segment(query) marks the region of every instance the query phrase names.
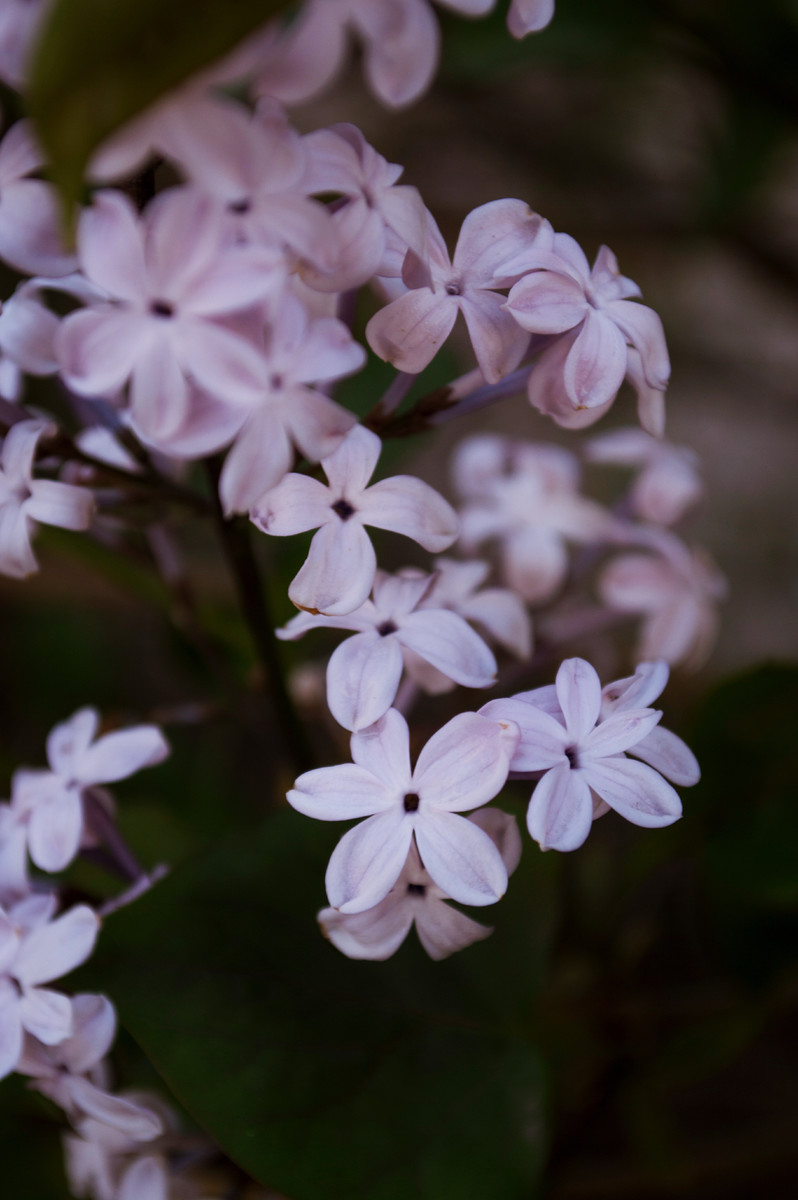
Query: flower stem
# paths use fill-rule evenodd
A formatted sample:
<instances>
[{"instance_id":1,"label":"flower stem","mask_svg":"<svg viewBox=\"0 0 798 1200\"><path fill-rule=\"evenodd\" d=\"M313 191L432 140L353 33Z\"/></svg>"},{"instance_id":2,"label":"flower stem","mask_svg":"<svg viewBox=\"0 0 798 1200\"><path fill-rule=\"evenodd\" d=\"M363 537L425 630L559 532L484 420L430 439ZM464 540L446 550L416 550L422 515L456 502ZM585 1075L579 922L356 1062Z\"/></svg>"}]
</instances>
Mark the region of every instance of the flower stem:
<instances>
[{"instance_id":1,"label":"flower stem","mask_svg":"<svg viewBox=\"0 0 798 1200\"><path fill-rule=\"evenodd\" d=\"M248 522L238 517L226 518L218 498L219 460L209 458L205 464L211 487L214 516L222 547L234 584L239 604L252 639L270 698L269 717L278 727L280 739L297 775L313 767L313 757L310 746L286 685L284 669L266 594L253 550Z\"/></svg>"}]
</instances>

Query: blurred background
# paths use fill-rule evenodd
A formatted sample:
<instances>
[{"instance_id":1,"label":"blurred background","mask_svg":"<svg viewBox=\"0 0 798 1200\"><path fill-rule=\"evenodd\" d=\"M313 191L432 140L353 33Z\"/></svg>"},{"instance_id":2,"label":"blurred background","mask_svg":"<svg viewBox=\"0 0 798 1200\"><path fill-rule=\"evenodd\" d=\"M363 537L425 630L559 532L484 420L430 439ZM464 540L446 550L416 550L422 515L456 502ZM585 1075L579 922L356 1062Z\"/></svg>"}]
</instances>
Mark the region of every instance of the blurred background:
<instances>
[{"instance_id":1,"label":"blurred background","mask_svg":"<svg viewBox=\"0 0 798 1200\"><path fill-rule=\"evenodd\" d=\"M701 455L707 494L685 533L708 548L730 581L718 647L698 676L676 675L666 698L667 723L688 739L705 770L701 786L685 796L686 820L653 836L608 817L581 851L545 871L546 946L534 1017L544 1066L544 1164L536 1196L551 1200L682 1198L794 1200L798 1165L798 668L798 468L798 3L792 0L558 0L554 23L542 34L514 43L504 29L504 10L478 23L442 14L444 61L433 91L403 115L380 111L352 72L335 92L295 113L300 129L349 119L418 186L452 245L466 212L496 197L517 196L580 241L590 258L606 242L664 320L673 362L667 436ZM143 541L126 556L47 529L39 540L43 572L24 586L2 580L0 599L6 633L0 664L0 766L5 780L17 764L40 765L48 728L83 703L93 702L115 721L162 717L168 722L175 755L158 774L119 787L123 828L145 862L179 861L225 834L231 819L256 819L264 807L264 786L284 791L284 777L262 778L270 749L257 699L229 700L228 680L209 664L195 633L201 623L238 679L254 678L251 649L209 534L179 530L192 587L165 589L148 568L159 548ZM525 438L572 442L519 397L395 453L438 484L455 438L487 427ZM631 400L622 397L599 429L634 422ZM269 580L279 620L288 617L283 577ZM28 1139L47 1125L36 1102L25 1118ZM59 1195L54 1167L42 1192L20 1189L19 1196ZM536 870L537 850L527 843L520 872ZM75 889L106 886L86 868ZM213 740L195 717L213 716Z\"/></svg>"}]
</instances>

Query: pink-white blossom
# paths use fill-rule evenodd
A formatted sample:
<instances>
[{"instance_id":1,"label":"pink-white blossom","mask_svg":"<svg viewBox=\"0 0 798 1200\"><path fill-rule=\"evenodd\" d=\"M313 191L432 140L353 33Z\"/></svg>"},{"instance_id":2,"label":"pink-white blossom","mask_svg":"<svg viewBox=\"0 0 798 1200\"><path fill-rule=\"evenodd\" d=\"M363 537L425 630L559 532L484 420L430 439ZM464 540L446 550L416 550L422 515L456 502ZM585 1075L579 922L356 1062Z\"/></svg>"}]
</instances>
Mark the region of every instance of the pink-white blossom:
<instances>
[{"instance_id":1,"label":"pink-white blossom","mask_svg":"<svg viewBox=\"0 0 798 1200\"><path fill-rule=\"evenodd\" d=\"M336 948L349 957L356 959L385 960L397 951L414 924L420 941L427 954L436 961L489 936L493 930L447 904L448 897L433 881L421 862L417 848L413 843L398 879L386 897L375 907L360 913L342 913L333 908L326 908L317 915L324 934ZM499 850L509 875L515 870L521 855L521 842L515 818L496 809L482 808L467 818L489 835Z\"/></svg>"},{"instance_id":2,"label":"pink-white blossom","mask_svg":"<svg viewBox=\"0 0 798 1200\"><path fill-rule=\"evenodd\" d=\"M427 575L390 575L377 571L372 598L348 616L331 617L301 613L276 633L283 638L297 638L313 627L355 630L354 636L341 643L331 655L327 668L327 703L335 719L345 728L357 732L379 720L390 708L396 696L403 669L403 653L408 650L449 679L464 686L482 688L495 683L496 661L488 646L460 615L437 606L421 606L434 578Z\"/></svg>"},{"instance_id":3,"label":"pink-white blossom","mask_svg":"<svg viewBox=\"0 0 798 1200\"><path fill-rule=\"evenodd\" d=\"M629 369L629 346L637 350L647 384L663 392L668 384L670 366L661 320L653 310L629 299L641 295L636 283L619 274L616 258L606 245L601 247L592 270L581 248L569 235L555 234L552 248L540 253L536 266L512 286L505 306L524 330L537 334L562 335L574 332L560 348L563 362L550 350L549 373L554 361L561 367L564 389L573 409L606 409L616 395ZM538 365L530 375L530 387Z\"/></svg>"},{"instance_id":4,"label":"pink-white blossom","mask_svg":"<svg viewBox=\"0 0 798 1200\"><path fill-rule=\"evenodd\" d=\"M78 851L84 831L83 791L121 780L148 766L156 765L168 755L169 748L159 729L151 725L141 725L111 732L98 738L99 715L95 709L84 708L53 729L47 739L47 755L51 770L19 770L14 775L11 811L16 821L26 827L29 853L34 863L44 871L61 871Z\"/></svg>"},{"instance_id":5,"label":"pink-white blossom","mask_svg":"<svg viewBox=\"0 0 798 1200\"><path fill-rule=\"evenodd\" d=\"M221 246L220 216L214 201L188 189L169 189L150 203L141 221L129 200L120 192L101 191L80 219L78 237L81 266L88 279L107 293L108 301L68 315L58 331L57 350L66 382L78 393L93 396L114 395L129 379L131 417L146 439L166 438L182 425L188 413L192 383L225 400L245 402L256 397L266 377L263 356L254 345L220 320L250 307L281 290L285 278L281 254L262 246Z\"/></svg>"},{"instance_id":6,"label":"pink-white blossom","mask_svg":"<svg viewBox=\"0 0 798 1200\"><path fill-rule=\"evenodd\" d=\"M74 1029L71 1002L66 996L41 986L70 972L90 955L99 929L99 919L87 905L79 905L53 920L57 901L53 895L32 894L6 909L0 908L0 1079L16 1068L22 1052L24 1033L29 1033L46 1045L56 1045L72 1035Z\"/></svg>"},{"instance_id":7,"label":"pink-white blossom","mask_svg":"<svg viewBox=\"0 0 798 1200\"><path fill-rule=\"evenodd\" d=\"M643 622L636 653L640 660L662 659L671 664L696 669L706 660L716 639L718 626L718 604L725 598L727 589L725 578L703 549L685 547L676 537L663 533L652 545L660 554L627 554L612 560L603 570L598 585L602 600L612 609L642 615Z\"/></svg>"},{"instance_id":8,"label":"pink-white blossom","mask_svg":"<svg viewBox=\"0 0 798 1200\"><path fill-rule=\"evenodd\" d=\"M434 735L420 753L415 769L410 764L408 723L392 708L375 724L351 737L352 764L323 768L301 775L286 799L301 813L324 821L368 817L345 834L333 852L325 878L330 905L344 913L358 913L375 906L387 895L399 877L413 842L430 877L448 896L461 903L481 906L497 902L507 887L507 868L493 840L481 829L458 813L479 808L493 798L503 786L519 734L512 722L491 720L469 712L458 715Z\"/></svg>"},{"instance_id":9,"label":"pink-white blossom","mask_svg":"<svg viewBox=\"0 0 798 1200\"><path fill-rule=\"evenodd\" d=\"M37 571L38 566L31 547L31 536L36 522L73 530L84 530L90 525L94 509L94 499L91 492L85 488L53 480L33 477L34 460L40 438L55 434L55 427L42 420L32 419L19 422L11 427L4 440L0 452L0 572L15 578L24 578Z\"/></svg>"},{"instance_id":10,"label":"pink-white blossom","mask_svg":"<svg viewBox=\"0 0 798 1200\"><path fill-rule=\"evenodd\" d=\"M551 228L521 200L505 199L491 202L474 209L465 219L451 261L441 234L431 215L428 220L426 262L410 249L403 268L403 281L409 290L376 313L367 324L366 337L374 352L404 372L417 373L428 365L452 330L459 312L463 315L479 366L487 382L494 383L518 366L530 341L506 308L505 298L496 289L508 288L524 270L527 259L537 245L550 246Z\"/></svg>"},{"instance_id":11,"label":"pink-white blossom","mask_svg":"<svg viewBox=\"0 0 798 1200\"><path fill-rule=\"evenodd\" d=\"M476 475L480 483L461 512L461 545L468 550L494 539L499 541L503 577L514 591L530 603L542 604L552 598L565 579L568 567L567 541L590 542L614 539L618 524L609 512L580 494L578 462L569 452L557 446L532 443L498 445L492 438L482 447L478 439L471 439L458 449L457 460L466 455L466 465L455 462L455 475L461 482L469 477L468 464L477 453L484 453L483 472Z\"/></svg>"},{"instance_id":12,"label":"pink-white blossom","mask_svg":"<svg viewBox=\"0 0 798 1200\"><path fill-rule=\"evenodd\" d=\"M700 778L700 769L694 754L680 737L658 724L649 734L629 749L628 753L640 758L670 781L680 786L694 786ZM638 663L634 675L606 685L602 692L601 721L616 713L649 706L660 696L668 681L669 669L665 661Z\"/></svg>"},{"instance_id":13,"label":"pink-white blossom","mask_svg":"<svg viewBox=\"0 0 798 1200\"><path fill-rule=\"evenodd\" d=\"M636 516L656 524L669 525L676 523L700 497L703 489L698 472L698 458L694 451L656 438L639 429L623 428L600 435L586 444L585 453L588 461L630 467L639 467L640 471L630 491L630 507Z\"/></svg>"},{"instance_id":14,"label":"pink-white blossom","mask_svg":"<svg viewBox=\"0 0 798 1200\"><path fill-rule=\"evenodd\" d=\"M332 455L321 460L329 485L307 476L292 473L261 498L250 513L252 521L265 533L285 537L317 528L305 563L289 587L289 597L298 608L333 616L351 613L367 600L376 573L376 556L364 526L371 526L406 535L434 554L448 547L457 538L458 520L451 506L431 487L413 476L395 476L368 486L381 450L380 438L360 425L354 427Z\"/></svg>"},{"instance_id":15,"label":"pink-white blossom","mask_svg":"<svg viewBox=\"0 0 798 1200\"><path fill-rule=\"evenodd\" d=\"M55 191L49 183L29 177L44 165L43 155L35 140L31 124L25 119L13 125L0 142L0 257L17 269L31 274L62 275L75 269L75 256L65 250Z\"/></svg>"},{"instance_id":16,"label":"pink-white blossom","mask_svg":"<svg viewBox=\"0 0 798 1200\"><path fill-rule=\"evenodd\" d=\"M491 701L480 711L493 719L514 722L520 730L520 739L510 769L521 773L544 771L532 794L527 815L528 830L543 849L574 850L586 840L594 818L594 796L633 823L646 827L659 827L671 824L681 815L681 803L674 789L652 767L624 756L653 731L662 714L648 707L625 708L600 721L602 700L601 683L593 667L580 657L563 661L556 678L555 693L562 720L537 705L535 693Z\"/></svg>"}]
</instances>

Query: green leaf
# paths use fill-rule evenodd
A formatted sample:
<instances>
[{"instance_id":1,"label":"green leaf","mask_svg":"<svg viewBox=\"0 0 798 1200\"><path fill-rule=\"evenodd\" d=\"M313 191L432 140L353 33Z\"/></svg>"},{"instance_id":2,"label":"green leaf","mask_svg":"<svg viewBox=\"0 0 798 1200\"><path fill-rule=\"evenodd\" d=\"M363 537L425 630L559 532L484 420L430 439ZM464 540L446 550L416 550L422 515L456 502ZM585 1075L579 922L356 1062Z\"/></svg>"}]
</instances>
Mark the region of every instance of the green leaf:
<instances>
[{"instance_id":1,"label":"green leaf","mask_svg":"<svg viewBox=\"0 0 798 1200\"><path fill-rule=\"evenodd\" d=\"M37 44L30 79L30 110L50 163L51 176L61 193L69 212L81 193L85 168L94 150L115 130L200 69L221 58L247 36L287 6L288 0L56 0Z\"/></svg>"},{"instance_id":2,"label":"green leaf","mask_svg":"<svg viewBox=\"0 0 798 1200\"><path fill-rule=\"evenodd\" d=\"M552 894L558 866L529 850L504 902L483 916L497 926L492 938L440 964L429 961L417 945L407 945L388 963L349 962L321 937L313 917L321 902L324 865L337 831L284 811L261 827L188 864L108 923L89 981L112 995L124 1022L182 1104L236 1162L262 1182L297 1200L325 1200L338 1195L357 1200L474 1200L528 1200L543 1162L543 1075L535 1039L535 1007L552 921Z\"/></svg>"}]
</instances>

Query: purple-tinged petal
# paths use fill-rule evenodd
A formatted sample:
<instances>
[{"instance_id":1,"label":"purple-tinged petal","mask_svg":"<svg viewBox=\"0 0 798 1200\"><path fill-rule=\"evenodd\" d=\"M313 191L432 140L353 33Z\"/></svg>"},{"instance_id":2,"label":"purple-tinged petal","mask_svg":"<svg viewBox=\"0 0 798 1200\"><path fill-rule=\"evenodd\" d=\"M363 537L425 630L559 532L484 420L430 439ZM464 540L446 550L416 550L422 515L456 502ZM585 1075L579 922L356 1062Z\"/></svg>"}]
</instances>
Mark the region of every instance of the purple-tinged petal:
<instances>
[{"instance_id":1,"label":"purple-tinged petal","mask_svg":"<svg viewBox=\"0 0 798 1200\"><path fill-rule=\"evenodd\" d=\"M47 433L52 434L55 427L42 420L35 419L20 421L10 427L3 441L0 456L0 463L8 485L13 488L29 489L34 461L40 439Z\"/></svg>"},{"instance_id":2,"label":"purple-tinged petal","mask_svg":"<svg viewBox=\"0 0 798 1200\"><path fill-rule=\"evenodd\" d=\"M532 647L532 622L523 600L513 591L497 588L489 588L461 602L458 606L460 613L463 617L480 625L499 644L518 658L525 659L530 656Z\"/></svg>"},{"instance_id":3,"label":"purple-tinged petal","mask_svg":"<svg viewBox=\"0 0 798 1200\"><path fill-rule=\"evenodd\" d=\"M136 1159L124 1172L119 1184L116 1200L168 1200L168 1179L165 1166L161 1158L148 1157Z\"/></svg>"},{"instance_id":4,"label":"purple-tinged petal","mask_svg":"<svg viewBox=\"0 0 798 1200\"><path fill-rule=\"evenodd\" d=\"M419 905L415 915L417 933L422 946L428 955L435 961L440 961L453 953L489 936L492 932L492 928L475 921L441 899L432 899L423 905Z\"/></svg>"},{"instance_id":5,"label":"purple-tinged petal","mask_svg":"<svg viewBox=\"0 0 798 1200\"><path fill-rule=\"evenodd\" d=\"M577 742L581 742L595 725L599 717L601 702L601 685L598 675L590 663L580 658L571 658L562 663L557 673L556 682L557 697L565 719L569 736Z\"/></svg>"},{"instance_id":6,"label":"purple-tinged petal","mask_svg":"<svg viewBox=\"0 0 798 1200\"><path fill-rule=\"evenodd\" d=\"M73 1100L82 1113L118 1131L136 1142L151 1141L163 1132L163 1123L157 1114L130 1100L110 1094L83 1078L75 1078L70 1081ZM150 1200L152 1193L143 1191L142 1196Z\"/></svg>"},{"instance_id":7,"label":"purple-tinged petal","mask_svg":"<svg viewBox=\"0 0 798 1200\"><path fill-rule=\"evenodd\" d=\"M446 724L426 743L419 756L412 781L421 799L421 809L425 814L430 808L459 812L477 808L494 798L504 785L519 735L517 726L504 718L490 718L473 713L461 713Z\"/></svg>"},{"instance_id":8,"label":"purple-tinged petal","mask_svg":"<svg viewBox=\"0 0 798 1200\"><path fill-rule=\"evenodd\" d=\"M648 709L626 711L614 714L601 722L582 739L580 747L580 759L585 764L588 757L592 760L619 754L632 748L652 731L661 718L661 712Z\"/></svg>"},{"instance_id":9,"label":"purple-tinged petal","mask_svg":"<svg viewBox=\"0 0 798 1200\"><path fill-rule=\"evenodd\" d=\"M30 525L23 506L13 502L0 506L0 572L13 578L24 578L38 571L38 565L32 550L30 540Z\"/></svg>"},{"instance_id":10,"label":"purple-tinged petal","mask_svg":"<svg viewBox=\"0 0 798 1200\"><path fill-rule=\"evenodd\" d=\"M699 781L701 772L696 757L683 740L669 730L657 726L648 736L634 745L629 752L646 763L669 780L680 786L693 786Z\"/></svg>"},{"instance_id":11,"label":"purple-tinged petal","mask_svg":"<svg viewBox=\"0 0 798 1200\"><path fill-rule=\"evenodd\" d=\"M290 536L316 528L337 520L331 510L332 497L329 489L320 482L307 476L290 473L277 486L265 492L250 513L250 519L262 532L275 536Z\"/></svg>"},{"instance_id":12,"label":"purple-tinged petal","mask_svg":"<svg viewBox=\"0 0 798 1200\"><path fill-rule=\"evenodd\" d=\"M386 787L384 783L365 768L356 764L342 764L306 772L297 779L294 788L287 793L287 801L298 811L317 820L345 820L367 816L388 810L396 805L396 798Z\"/></svg>"},{"instance_id":13,"label":"purple-tinged petal","mask_svg":"<svg viewBox=\"0 0 798 1200\"><path fill-rule=\"evenodd\" d=\"M583 772L571 770L567 763L548 771L537 784L531 798L527 814L527 823L530 834L540 845L542 849L554 849L562 851L571 851L582 845L589 834L593 818L593 804L589 787Z\"/></svg>"},{"instance_id":14,"label":"purple-tinged petal","mask_svg":"<svg viewBox=\"0 0 798 1200\"><path fill-rule=\"evenodd\" d=\"M610 318L591 308L565 360L564 382L567 395L575 406L581 408L597 408L609 402L617 393L623 381L627 363L627 350L624 336Z\"/></svg>"},{"instance_id":15,"label":"purple-tinged petal","mask_svg":"<svg viewBox=\"0 0 798 1200\"><path fill-rule=\"evenodd\" d=\"M243 337L224 327L198 317L187 316L181 319L176 326L175 353L184 371L212 395L231 402L252 403L261 398L266 379L266 364L263 354Z\"/></svg>"},{"instance_id":16,"label":"purple-tinged petal","mask_svg":"<svg viewBox=\"0 0 798 1200\"><path fill-rule=\"evenodd\" d=\"M137 213L131 201L121 192L107 190L96 193L91 207L81 214L78 229L78 245L82 269L89 279L114 297L134 303L142 303L147 293L148 277L144 254L143 232Z\"/></svg>"},{"instance_id":17,"label":"purple-tinged petal","mask_svg":"<svg viewBox=\"0 0 798 1200\"><path fill-rule=\"evenodd\" d=\"M584 319L589 307L582 286L570 276L549 271L538 271L524 276L510 291L505 308L524 330L545 334L557 334L572 329Z\"/></svg>"},{"instance_id":18,"label":"purple-tinged petal","mask_svg":"<svg viewBox=\"0 0 798 1200\"><path fill-rule=\"evenodd\" d=\"M155 765L163 761L169 754L169 746L159 728L152 725L143 725L110 733L102 737L83 754L79 763L77 779L82 785L90 785L115 782L125 778L146 767Z\"/></svg>"},{"instance_id":19,"label":"purple-tinged petal","mask_svg":"<svg viewBox=\"0 0 798 1200\"><path fill-rule=\"evenodd\" d=\"M327 702L333 716L338 723L351 731L357 731L373 724L385 714L395 699L402 673L402 654L397 638L391 635L383 637L377 632L356 634L341 643L331 655L327 668Z\"/></svg>"},{"instance_id":20,"label":"purple-tinged petal","mask_svg":"<svg viewBox=\"0 0 798 1200\"><path fill-rule=\"evenodd\" d=\"M52 771L71 776L76 761L82 756L96 736L99 725L99 715L96 710L88 707L79 710L67 721L56 725L48 736L46 746L48 760Z\"/></svg>"},{"instance_id":21,"label":"purple-tinged petal","mask_svg":"<svg viewBox=\"0 0 798 1200\"><path fill-rule=\"evenodd\" d=\"M284 407L286 425L299 449L309 461L316 462L329 458L337 450L356 423L355 417L322 393L310 388L297 386L291 389Z\"/></svg>"},{"instance_id":22,"label":"purple-tinged petal","mask_svg":"<svg viewBox=\"0 0 798 1200\"><path fill-rule=\"evenodd\" d=\"M353 612L365 602L371 589L376 569L376 556L370 539L358 520L335 520L334 524L325 524L313 537L307 559L289 587L288 596L298 608L330 615L343 615Z\"/></svg>"},{"instance_id":23,"label":"purple-tinged petal","mask_svg":"<svg viewBox=\"0 0 798 1200\"><path fill-rule=\"evenodd\" d=\"M529 33L539 31L546 27L552 19L554 12L554 0L512 0L507 19L507 23L509 31L513 37L520 40Z\"/></svg>"},{"instance_id":24,"label":"purple-tinged petal","mask_svg":"<svg viewBox=\"0 0 798 1200\"><path fill-rule=\"evenodd\" d=\"M617 325L625 337L639 353L645 379L649 386L661 391L666 389L670 376L670 363L661 319L652 308L627 300L617 300L604 307L604 311Z\"/></svg>"},{"instance_id":25,"label":"purple-tinged petal","mask_svg":"<svg viewBox=\"0 0 798 1200\"><path fill-rule=\"evenodd\" d=\"M85 310L70 314L63 320L56 337L56 351L65 380L69 387L80 394L98 396L115 392L121 388L143 356L149 354L155 331L152 323L148 318L123 308L109 307Z\"/></svg>"},{"instance_id":26,"label":"purple-tinged petal","mask_svg":"<svg viewBox=\"0 0 798 1200\"><path fill-rule=\"evenodd\" d=\"M434 576L421 573L414 575L404 573L393 575L378 570L375 580L373 594L376 613L389 615L391 618L404 617L413 612L427 595L434 580Z\"/></svg>"},{"instance_id":27,"label":"purple-tinged petal","mask_svg":"<svg viewBox=\"0 0 798 1200\"><path fill-rule=\"evenodd\" d=\"M351 739L351 751L353 760L360 766L368 770L399 796L412 790L408 724L400 712L390 709L373 727L358 731Z\"/></svg>"},{"instance_id":28,"label":"purple-tinged petal","mask_svg":"<svg viewBox=\"0 0 798 1200\"><path fill-rule=\"evenodd\" d=\"M490 701L480 709L480 713L495 721L511 721L520 729L520 739L509 767L514 771L527 771L546 770L565 762L565 749L570 740L568 733L553 715L517 698L503 698Z\"/></svg>"},{"instance_id":29,"label":"purple-tinged petal","mask_svg":"<svg viewBox=\"0 0 798 1200\"><path fill-rule=\"evenodd\" d=\"M22 944L13 971L22 984L29 987L56 979L75 968L91 954L99 928L99 919L87 905L78 905L52 922L31 932Z\"/></svg>"},{"instance_id":30,"label":"purple-tinged petal","mask_svg":"<svg viewBox=\"0 0 798 1200\"><path fill-rule=\"evenodd\" d=\"M57 1045L70 1036L73 1030L72 1010L70 1002L66 996L48 989L37 987L26 989L19 1003L19 1013L23 1028L47 1046Z\"/></svg>"},{"instance_id":31,"label":"purple-tinged petal","mask_svg":"<svg viewBox=\"0 0 798 1200\"><path fill-rule=\"evenodd\" d=\"M529 336L505 310L505 298L497 293L482 289L470 292L460 297L460 308L464 317L477 361L487 383L495 383L515 369L523 357L529 344Z\"/></svg>"},{"instance_id":32,"label":"purple-tinged petal","mask_svg":"<svg viewBox=\"0 0 798 1200\"><path fill-rule=\"evenodd\" d=\"M256 506L259 499L281 482L290 470L294 460L293 448L284 423L271 406L264 405L245 422L225 459L219 482L219 495L225 514L245 513Z\"/></svg>"},{"instance_id":33,"label":"purple-tinged petal","mask_svg":"<svg viewBox=\"0 0 798 1200\"><path fill-rule=\"evenodd\" d=\"M25 179L8 184L0 193L0 256L18 270L31 274L62 276L75 270L77 263L75 256L66 251L61 230L60 216L56 193L50 184L37 180Z\"/></svg>"},{"instance_id":34,"label":"purple-tinged petal","mask_svg":"<svg viewBox=\"0 0 798 1200\"><path fill-rule=\"evenodd\" d=\"M530 526L511 533L505 539L502 549L503 575L510 587L531 604L541 604L552 598L565 579L568 568L568 553L562 538L558 533L547 528Z\"/></svg>"},{"instance_id":35,"label":"purple-tinged petal","mask_svg":"<svg viewBox=\"0 0 798 1200\"><path fill-rule=\"evenodd\" d=\"M39 479L32 481L30 495L24 506L27 515L38 522L57 527L73 530L83 530L89 527L95 507L95 502L91 491L86 488L53 480Z\"/></svg>"},{"instance_id":36,"label":"purple-tinged petal","mask_svg":"<svg viewBox=\"0 0 798 1200\"><path fill-rule=\"evenodd\" d=\"M456 512L439 493L415 476L399 475L377 482L363 496L360 503L360 513L364 524L408 536L431 553L439 553L450 546L457 538L459 524Z\"/></svg>"},{"instance_id":37,"label":"purple-tinged petal","mask_svg":"<svg viewBox=\"0 0 798 1200\"><path fill-rule=\"evenodd\" d=\"M379 459L382 447L381 441L376 434L360 425L355 425L333 453L322 460L322 466L329 481L330 487L340 495L354 500L367 486Z\"/></svg>"},{"instance_id":38,"label":"purple-tinged petal","mask_svg":"<svg viewBox=\"0 0 798 1200\"><path fill-rule=\"evenodd\" d=\"M620 757L589 762L582 773L591 788L620 815L637 825L650 828L670 825L682 815L682 806L678 793L654 770L642 762Z\"/></svg>"},{"instance_id":39,"label":"purple-tinged petal","mask_svg":"<svg viewBox=\"0 0 798 1200\"><path fill-rule=\"evenodd\" d=\"M108 1052L115 1038L117 1025L114 1006L105 996L82 993L73 997L72 1002L74 1032L72 1036L59 1052L61 1058L74 1074L82 1074L92 1069Z\"/></svg>"},{"instance_id":40,"label":"purple-tinged petal","mask_svg":"<svg viewBox=\"0 0 798 1200\"><path fill-rule=\"evenodd\" d=\"M412 839L413 823L407 816L400 805L393 805L390 809L370 817L347 832L339 842L332 854L327 870L325 880L329 900L332 906L346 913L361 912L373 907L384 899L398 878L405 863Z\"/></svg>"},{"instance_id":41,"label":"purple-tinged petal","mask_svg":"<svg viewBox=\"0 0 798 1200\"><path fill-rule=\"evenodd\" d=\"M506 866L508 875L512 874L519 864L522 852L522 842L515 817L496 808L482 808L470 814L468 819L489 835L497 847Z\"/></svg>"},{"instance_id":42,"label":"purple-tinged petal","mask_svg":"<svg viewBox=\"0 0 798 1200\"><path fill-rule=\"evenodd\" d=\"M669 678L669 668L666 662L660 661L644 662L637 665L634 676L608 684L602 690L602 715L605 719L614 711L651 707L654 702L664 690Z\"/></svg>"},{"instance_id":43,"label":"purple-tinged petal","mask_svg":"<svg viewBox=\"0 0 798 1200\"><path fill-rule=\"evenodd\" d=\"M383 961L392 956L403 942L413 923L414 911L397 889L389 893L378 905L363 912L343 914L332 908L324 908L318 915L318 921L326 938L341 952L351 959Z\"/></svg>"},{"instance_id":44,"label":"purple-tinged petal","mask_svg":"<svg viewBox=\"0 0 798 1200\"><path fill-rule=\"evenodd\" d=\"M495 843L486 833L472 822L451 812L425 808L417 823L415 832L418 849L423 865L432 879L445 894L460 903L479 906L489 905L499 900L507 889L507 870Z\"/></svg>"},{"instance_id":45,"label":"purple-tinged petal","mask_svg":"<svg viewBox=\"0 0 798 1200\"><path fill-rule=\"evenodd\" d=\"M369 320L366 329L366 338L374 353L400 370L413 374L419 373L429 364L454 327L459 307L457 297L425 288L410 290L379 311Z\"/></svg>"},{"instance_id":46,"label":"purple-tinged petal","mask_svg":"<svg viewBox=\"0 0 798 1200\"><path fill-rule=\"evenodd\" d=\"M163 331L155 331L151 341L133 366L130 394L132 416L147 438L157 442L160 437L166 438L180 428L187 418L189 396L186 378L175 355L173 340Z\"/></svg>"},{"instance_id":47,"label":"purple-tinged petal","mask_svg":"<svg viewBox=\"0 0 798 1200\"><path fill-rule=\"evenodd\" d=\"M504 281L523 270L518 263L535 243L540 232L542 220L524 201L516 199L499 199L482 205L471 211L464 219L453 258L453 268L473 287L487 288L507 286Z\"/></svg>"},{"instance_id":48,"label":"purple-tinged petal","mask_svg":"<svg viewBox=\"0 0 798 1200\"><path fill-rule=\"evenodd\" d=\"M431 609L409 614L403 618L396 637L399 642L419 655L449 678L466 687L489 687L495 682L497 669L495 657L481 637L472 629L463 618L452 612Z\"/></svg>"},{"instance_id":49,"label":"purple-tinged petal","mask_svg":"<svg viewBox=\"0 0 798 1200\"><path fill-rule=\"evenodd\" d=\"M63 870L77 854L83 829L83 814L82 803L78 790L71 788L62 788L54 799L37 804L31 812L28 828L29 850L32 861L42 870L51 873Z\"/></svg>"},{"instance_id":50,"label":"purple-tinged petal","mask_svg":"<svg viewBox=\"0 0 798 1200\"><path fill-rule=\"evenodd\" d=\"M364 71L371 90L388 106L398 108L409 104L425 91L431 82L439 56L440 32L437 21L430 6L422 0L394 0L392 4L378 3L354 5L350 18L364 38Z\"/></svg>"}]
</instances>

